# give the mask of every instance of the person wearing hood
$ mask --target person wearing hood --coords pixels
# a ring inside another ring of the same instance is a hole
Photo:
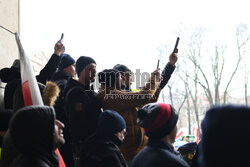
[[[19,152],[13,143],[13,141],[9,131],[8,129],[6,133],[4,136],[3,141],[2,156],[1,163],[3,167],[9,167],[11,163],[19,154]],[[49,106],[53,106],[56,99],[59,94],[59,88],[55,83],[48,81],[45,86],[44,84],[38,83],[39,88],[41,93],[44,104]],[[23,98],[22,90],[22,86],[20,85],[18,85],[14,94],[13,101],[13,108],[14,113],[25,106]],[[62,160],[60,156],[60,158],[60,163]]]
[[[66,142],[65,143],[59,150],[65,162],[66,166],[71,167],[69,166],[74,166],[74,161],[72,155],[72,146],[70,141],[69,126],[67,120],[67,118],[65,108],[65,95],[64,90],[66,86],[69,79],[71,78],[75,78],[76,73],[75,70],[75,60],[68,54],[65,54],[61,55],[62,58],[58,68],[58,71],[53,75],[51,80],[57,84],[59,86],[60,90],[60,94],[55,103],[54,108],[56,113],[57,119],[64,123],[65,127],[63,133]]]
[[[78,161],[80,152],[79,147],[84,140],[88,137],[94,133],[97,126],[97,121],[98,117],[102,112],[100,103],[96,97],[96,93],[91,85],[95,81],[96,71],[96,63],[94,59],[90,57],[86,56],[82,56],[77,59],[76,64],[76,72],[79,79],[78,80],[70,78],[64,91],[65,99],[65,107],[67,118],[68,124],[70,135],[70,141],[68,141],[72,143],[73,152],[73,156],[76,161]]]
[[[99,90],[98,98],[101,102],[102,106],[104,110],[110,110],[117,111],[126,121],[127,125],[128,135],[125,140],[121,147],[121,151],[127,161],[132,160],[135,155],[145,146],[146,139],[143,134],[143,132],[136,122],[136,110],[146,104],[149,103],[156,91],[160,83],[160,74],[159,69],[155,70],[151,75],[151,77],[142,90],[138,92],[130,92],[120,89],[124,83],[121,75],[119,71],[114,69],[106,69],[99,73],[98,76],[101,86]]]
[[[11,67],[12,68],[4,68],[0,70],[0,78],[2,82],[7,83],[5,87],[4,96],[4,105],[5,109],[13,109],[13,95],[15,91],[17,86],[21,84],[20,64],[20,60],[16,59]],[[36,77],[37,81],[43,84],[46,84],[46,81],[50,80],[50,79],[56,70],[57,67],[60,61],[60,55],[64,53],[65,49],[64,45],[59,41],[55,44],[55,45],[53,54],[45,66]]]
[[[47,106],[28,106],[30,107],[25,107],[17,111],[13,116],[10,122],[10,134],[12,138],[14,144],[20,153],[10,165],[12,167],[25,167],[29,166],[36,167],[58,167],[59,164],[57,155],[55,153],[55,149],[61,146],[65,142],[62,133],[64,125],[60,121],[56,120],[55,113],[53,107]]]
[[[197,158],[197,163],[196,161],[198,167],[236,167],[250,166],[250,160],[249,162],[250,152],[250,145],[249,141],[250,135],[249,136],[250,126],[250,109],[248,106],[240,105],[228,105],[216,106],[212,107],[207,111],[203,120],[201,124],[202,134],[202,139],[199,144]]]
[[[144,107],[137,111],[137,117],[138,117],[137,121],[140,126],[145,130],[145,134],[149,137],[148,142],[146,147],[140,152],[136,155],[132,162],[131,167],[150,167],[154,166],[159,167],[166,167],[164,166],[173,167],[189,167],[189,165],[181,158],[176,154],[173,145],[174,144],[177,132],[177,127],[176,125],[178,120],[178,116],[174,108],[170,104],[162,103],[151,103],[144,106]]]
[[[80,158],[80,167],[104,167],[102,166],[109,167],[127,167],[126,161],[121,153],[119,148],[125,138],[126,132],[126,123],[124,119],[117,112],[109,110],[105,110],[105,111],[101,113],[98,119],[98,123],[96,133],[91,136],[84,142],[83,147]]]

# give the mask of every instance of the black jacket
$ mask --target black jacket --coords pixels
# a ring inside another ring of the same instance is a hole
[[[3,82],[7,83],[5,87],[4,96],[4,104],[6,109],[13,109],[13,96],[17,86],[21,84],[21,81],[20,70],[15,68],[10,68],[7,70],[8,68],[5,68],[0,70],[0,77]],[[53,54],[45,66],[36,77],[37,81],[45,85],[47,80],[49,80],[56,70],[57,67],[60,61],[60,56]]]
[[[149,139],[148,142],[147,146],[139,153],[136,155],[132,162],[131,167],[189,167],[189,166],[184,160],[177,156],[174,152],[174,148],[169,144],[160,140]]]
[[[65,140],[65,144],[59,148],[60,152],[64,160],[66,166],[69,167],[73,167],[74,165],[74,160],[72,150],[72,144],[69,131],[69,125],[66,113],[65,104],[65,100],[67,92],[71,89],[69,87],[67,88],[67,83],[70,78],[72,78],[72,76],[63,71],[59,70],[52,76],[51,80],[56,83],[59,87],[60,88],[60,92],[59,96],[56,101],[54,106],[56,114],[57,119],[64,123],[65,127],[63,131],[64,138]]]
[[[167,63],[167,64],[162,72],[162,76],[163,80],[161,82],[159,87],[162,89],[165,87],[171,77],[172,74],[175,69],[175,64],[174,66],[169,63]]]
[[[97,120],[101,112],[102,112],[100,103],[96,97],[97,94],[93,91],[90,87],[82,85],[81,83],[71,78],[68,82],[67,86],[65,89],[67,92],[65,104],[66,106],[67,117],[69,125],[69,127],[72,143],[78,143],[80,142],[78,141],[83,141],[88,137],[95,132],[97,125]],[[77,147],[75,144],[72,145],[74,145]],[[74,148],[77,149],[79,148]]]
[[[15,158],[10,167],[25,167],[29,166],[36,167],[58,167],[58,156],[54,153],[55,148],[54,137],[55,115],[53,107],[38,106],[29,106],[18,111],[14,114],[12,119],[10,123],[10,134],[12,138],[13,142],[16,147],[21,153]]]
[[[115,143],[117,143],[114,141],[119,140],[115,135],[113,138],[104,138],[95,134],[91,136],[84,142],[83,149],[82,148],[80,159],[80,167],[127,167],[126,161],[125,160],[119,148]]]
[[[63,71],[59,70],[56,72],[55,73],[51,78],[51,82],[52,81],[58,85],[60,89],[60,90],[62,93],[65,88],[69,79],[73,77],[69,74]]]

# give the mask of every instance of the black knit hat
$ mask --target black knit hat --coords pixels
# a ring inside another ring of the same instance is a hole
[[[79,76],[80,73],[88,64],[92,63],[96,64],[95,60],[93,58],[86,56],[82,56],[78,58],[76,62],[76,67],[75,67],[77,75]]]
[[[162,103],[149,103],[139,110],[137,112],[137,123],[143,128],[144,128],[146,135],[151,138],[162,138],[170,134],[176,125],[178,118],[178,116],[174,109],[170,104]]]
[[[120,64],[118,64],[114,66],[113,69],[115,69],[121,72],[126,72],[127,71],[131,72],[131,71],[127,66]]]
[[[107,69],[103,70],[104,71],[98,73],[98,77],[99,81],[100,84],[105,85],[111,87],[113,86],[116,80],[116,79],[119,75],[119,71],[115,69]]]
[[[123,117],[115,111],[109,110],[105,110],[105,111],[101,113],[98,119],[97,132],[99,134],[106,135],[112,135],[121,131],[126,128],[126,123]]]
[[[75,64],[75,60],[68,54],[64,54],[60,56],[62,57],[59,65],[59,69],[62,70],[65,68],[66,68],[71,65]]]

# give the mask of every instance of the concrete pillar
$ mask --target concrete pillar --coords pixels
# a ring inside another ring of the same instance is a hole
[[[19,32],[19,4],[19,0],[0,0],[0,25],[8,29],[13,32]],[[11,66],[14,60],[18,58],[18,51],[17,46],[15,40],[15,36],[12,34],[1,28],[0,29],[0,69]],[[4,85],[3,85],[0,80],[0,110],[3,106],[2,107],[3,96],[3,90]]]

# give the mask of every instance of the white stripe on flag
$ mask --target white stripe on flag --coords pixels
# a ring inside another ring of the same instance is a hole
[[[22,82],[22,86],[25,103],[26,107],[28,105],[43,105],[43,103],[41,95],[36,78],[35,77],[33,70],[28,57],[25,54],[24,50],[20,41],[19,36],[16,32],[15,34],[16,40],[18,46],[20,59],[21,77]],[[31,100],[33,101],[30,101]]]

